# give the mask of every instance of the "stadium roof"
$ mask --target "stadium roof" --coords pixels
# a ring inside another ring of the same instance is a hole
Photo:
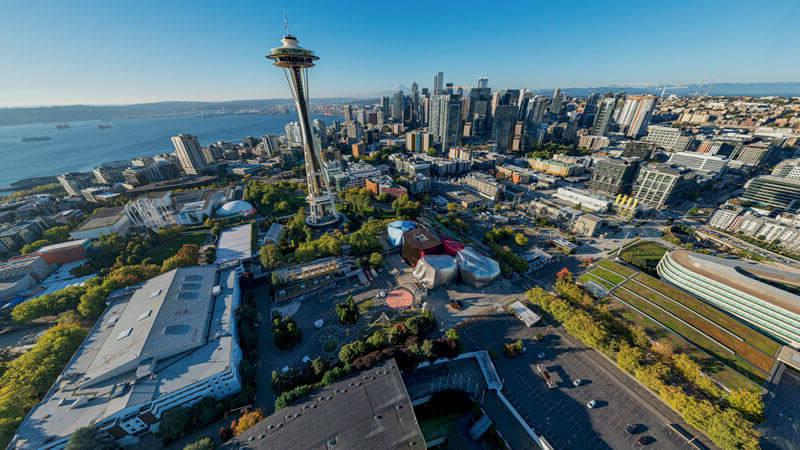
[[[391,360],[374,366],[369,370],[357,373],[317,391],[298,404],[285,408],[266,418],[224,446],[227,449],[390,449],[426,449],[425,441],[416,419],[406,388],[395,361]]]

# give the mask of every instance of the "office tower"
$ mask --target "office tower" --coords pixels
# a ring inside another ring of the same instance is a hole
[[[508,151],[510,147],[513,129],[517,121],[518,109],[516,105],[501,104],[496,107],[492,125],[491,139],[497,144],[497,150],[500,152]]]
[[[352,105],[348,104],[344,106],[343,111],[344,120],[345,124],[346,124],[350,123],[353,119],[353,109]]]
[[[440,142],[442,150],[446,151],[452,146],[460,144],[461,130],[461,100],[460,96],[443,94],[431,96],[429,128],[435,141]]]
[[[564,99],[562,94],[560,88],[556,88],[552,97],[550,112],[551,114],[556,116],[560,115],[563,104]]]
[[[182,170],[187,174],[192,175],[197,175],[207,164],[197,137],[186,134],[180,134],[171,138],[174,147]]]
[[[615,98],[611,97],[609,98],[604,98],[600,104],[593,123],[590,134],[600,136],[604,135],[607,133],[611,120],[616,102]]]
[[[491,91],[488,87],[484,88],[477,88],[471,89],[467,98],[467,105],[466,109],[465,120],[472,123],[472,131],[471,135],[475,137],[482,138],[488,136],[490,121],[489,119],[490,115]]]
[[[302,137],[305,162],[308,194],[309,212],[305,222],[311,226],[323,226],[333,224],[339,220],[334,201],[327,184],[323,178],[321,161],[313,146],[313,140],[307,102],[307,69],[314,66],[314,61],[319,58],[311,51],[300,47],[297,38],[287,33],[281,41],[282,45],[274,49],[265,57],[274,61],[274,65],[285,70],[289,83],[290,90],[295,101]]]
[[[436,95],[442,94],[443,90],[444,83],[443,76],[443,72],[437,72],[435,75],[434,79],[433,90],[433,94]]]
[[[637,139],[642,136],[643,136],[647,129],[657,102],[657,98],[652,95],[647,95],[645,96],[640,96],[637,107],[634,113],[626,134],[628,136]]]
[[[654,149],[654,144],[646,142],[634,141],[629,141],[631,142],[626,142],[623,150],[622,157],[629,158],[634,158],[632,157],[640,158],[643,160],[649,160],[652,153]]]
[[[402,123],[403,119],[403,114],[405,97],[402,91],[399,91],[392,96],[391,113],[391,118],[393,122],[398,123]]]
[[[639,165],[639,159],[633,159],[603,158],[598,160],[595,164],[591,180],[588,182],[588,186],[592,191],[612,197],[621,194],[625,194],[629,193]]]
[[[672,152],[687,151],[692,141],[692,137],[688,135],[679,129],[665,126],[652,125],[647,127],[647,135],[641,140]]]
[[[642,204],[656,209],[660,209],[669,204],[676,203],[682,199],[682,193],[695,186],[695,173],[689,169],[671,166],[667,164],[650,164],[641,167],[633,187],[634,196]]]
[[[740,146],[739,148],[732,152],[731,159],[738,161],[746,165],[754,166],[758,166],[764,163],[771,162],[777,149],[774,145],[766,142],[756,142]]]
[[[753,202],[760,206],[767,207],[778,208],[793,212],[800,212],[800,179],[792,178],[784,178],[771,175],[765,175],[750,179],[745,185],[745,190],[742,199]]]
[[[785,160],[775,165],[772,170],[771,175],[778,177],[791,178],[800,178],[800,158],[791,159]]]
[[[600,93],[594,92],[593,92],[588,96],[587,97],[586,106],[597,106],[601,98]]]
[[[433,146],[431,133],[423,131],[413,131],[406,134],[406,150],[414,152],[425,152]]]
[[[411,118],[413,122],[417,123],[418,121],[420,106],[420,100],[419,89],[418,84],[414,81],[411,87]]]
[[[544,120],[547,110],[547,98],[543,96],[535,96],[528,99],[524,110],[519,111],[523,117],[524,126],[522,143],[523,149],[529,149],[538,141],[539,125]]]
[[[300,127],[297,122],[288,122],[284,127],[285,136],[290,146],[302,146],[302,132]]]
[[[384,116],[389,115],[391,111],[390,108],[390,97],[388,96],[383,96],[381,100],[381,107],[382,111],[384,114]]]
[[[489,87],[488,84],[488,78],[486,77],[479,77],[478,80],[477,84],[477,88],[484,89]]]

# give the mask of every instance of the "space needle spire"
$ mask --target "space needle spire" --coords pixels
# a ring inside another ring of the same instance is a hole
[[[298,39],[289,33],[288,22],[284,13],[284,23],[285,35],[281,41],[283,45],[272,49],[266,58],[272,60],[274,65],[284,70],[296,107],[302,135],[308,191],[307,201],[309,206],[309,213],[306,219],[308,225],[314,227],[322,227],[336,223],[339,219],[339,215],[336,210],[334,199],[323,173],[320,156],[314,146],[308,108],[308,90],[307,69],[314,66],[314,61],[320,59],[310,50],[300,47]]]

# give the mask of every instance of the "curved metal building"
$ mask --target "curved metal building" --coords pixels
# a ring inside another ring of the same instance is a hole
[[[465,247],[457,253],[456,260],[461,276],[462,282],[477,287],[482,287],[488,285],[501,275],[500,267],[498,262],[478,252],[470,247]]]
[[[387,227],[387,231],[388,239],[392,247],[398,247],[402,245],[403,241],[403,234],[407,231],[411,230],[417,227],[416,222],[399,220],[389,223]]]
[[[454,258],[448,255],[424,255],[418,262],[413,272],[413,276],[427,289],[434,289],[452,282],[456,277],[458,273],[458,267]]]

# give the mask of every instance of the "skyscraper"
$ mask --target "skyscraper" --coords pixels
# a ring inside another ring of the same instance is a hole
[[[605,135],[608,129],[613,113],[616,101],[613,97],[606,97],[601,101],[592,126],[590,134],[600,136]]]
[[[440,142],[443,151],[447,151],[451,147],[459,144],[461,135],[461,98],[457,95],[448,95],[435,95],[431,97],[429,127],[434,140]]]
[[[517,120],[518,113],[518,109],[517,105],[501,104],[496,107],[492,125],[491,139],[496,142],[498,151],[503,152],[510,149],[512,133]]]
[[[436,95],[441,94],[443,91],[444,82],[443,79],[443,72],[437,72],[435,75],[434,79],[433,94]]]
[[[391,111],[391,118],[393,122],[398,123],[403,123],[403,112],[405,108],[405,97],[402,89],[392,96]]]
[[[634,111],[633,116],[627,131],[627,136],[637,139],[645,134],[649,123],[656,105],[657,98],[653,94],[639,97],[636,110]]]
[[[193,175],[197,175],[207,164],[197,137],[187,134],[180,134],[171,138],[177,156],[182,169],[186,174]]]
[[[553,95],[550,109],[550,113],[556,116],[560,115],[563,104],[564,99],[562,94],[560,88],[556,88]]]
[[[477,87],[480,88],[488,88],[488,78],[486,77],[480,77],[478,78]]]
[[[297,38],[291,35],[287,33],[281,41],[283,45],[274,49],[265,57],[274,61],[274,65],[284,69],[286,73],[295,103],[302,135],[307,179],[309,212],[305,222],[311,226],[325,226],[337,222],[339,218],[332,195],[324,177],[319,155],[314,149],[312,133],[307,102],[307,69],[314,66],[314,61],[320,59],[311,51],[300,47]]]
[[[343,111],[344,120],[345,124],[346,124],[350,123],[353,119],[353,109],[352,105],[348,104],[344,106]]]

